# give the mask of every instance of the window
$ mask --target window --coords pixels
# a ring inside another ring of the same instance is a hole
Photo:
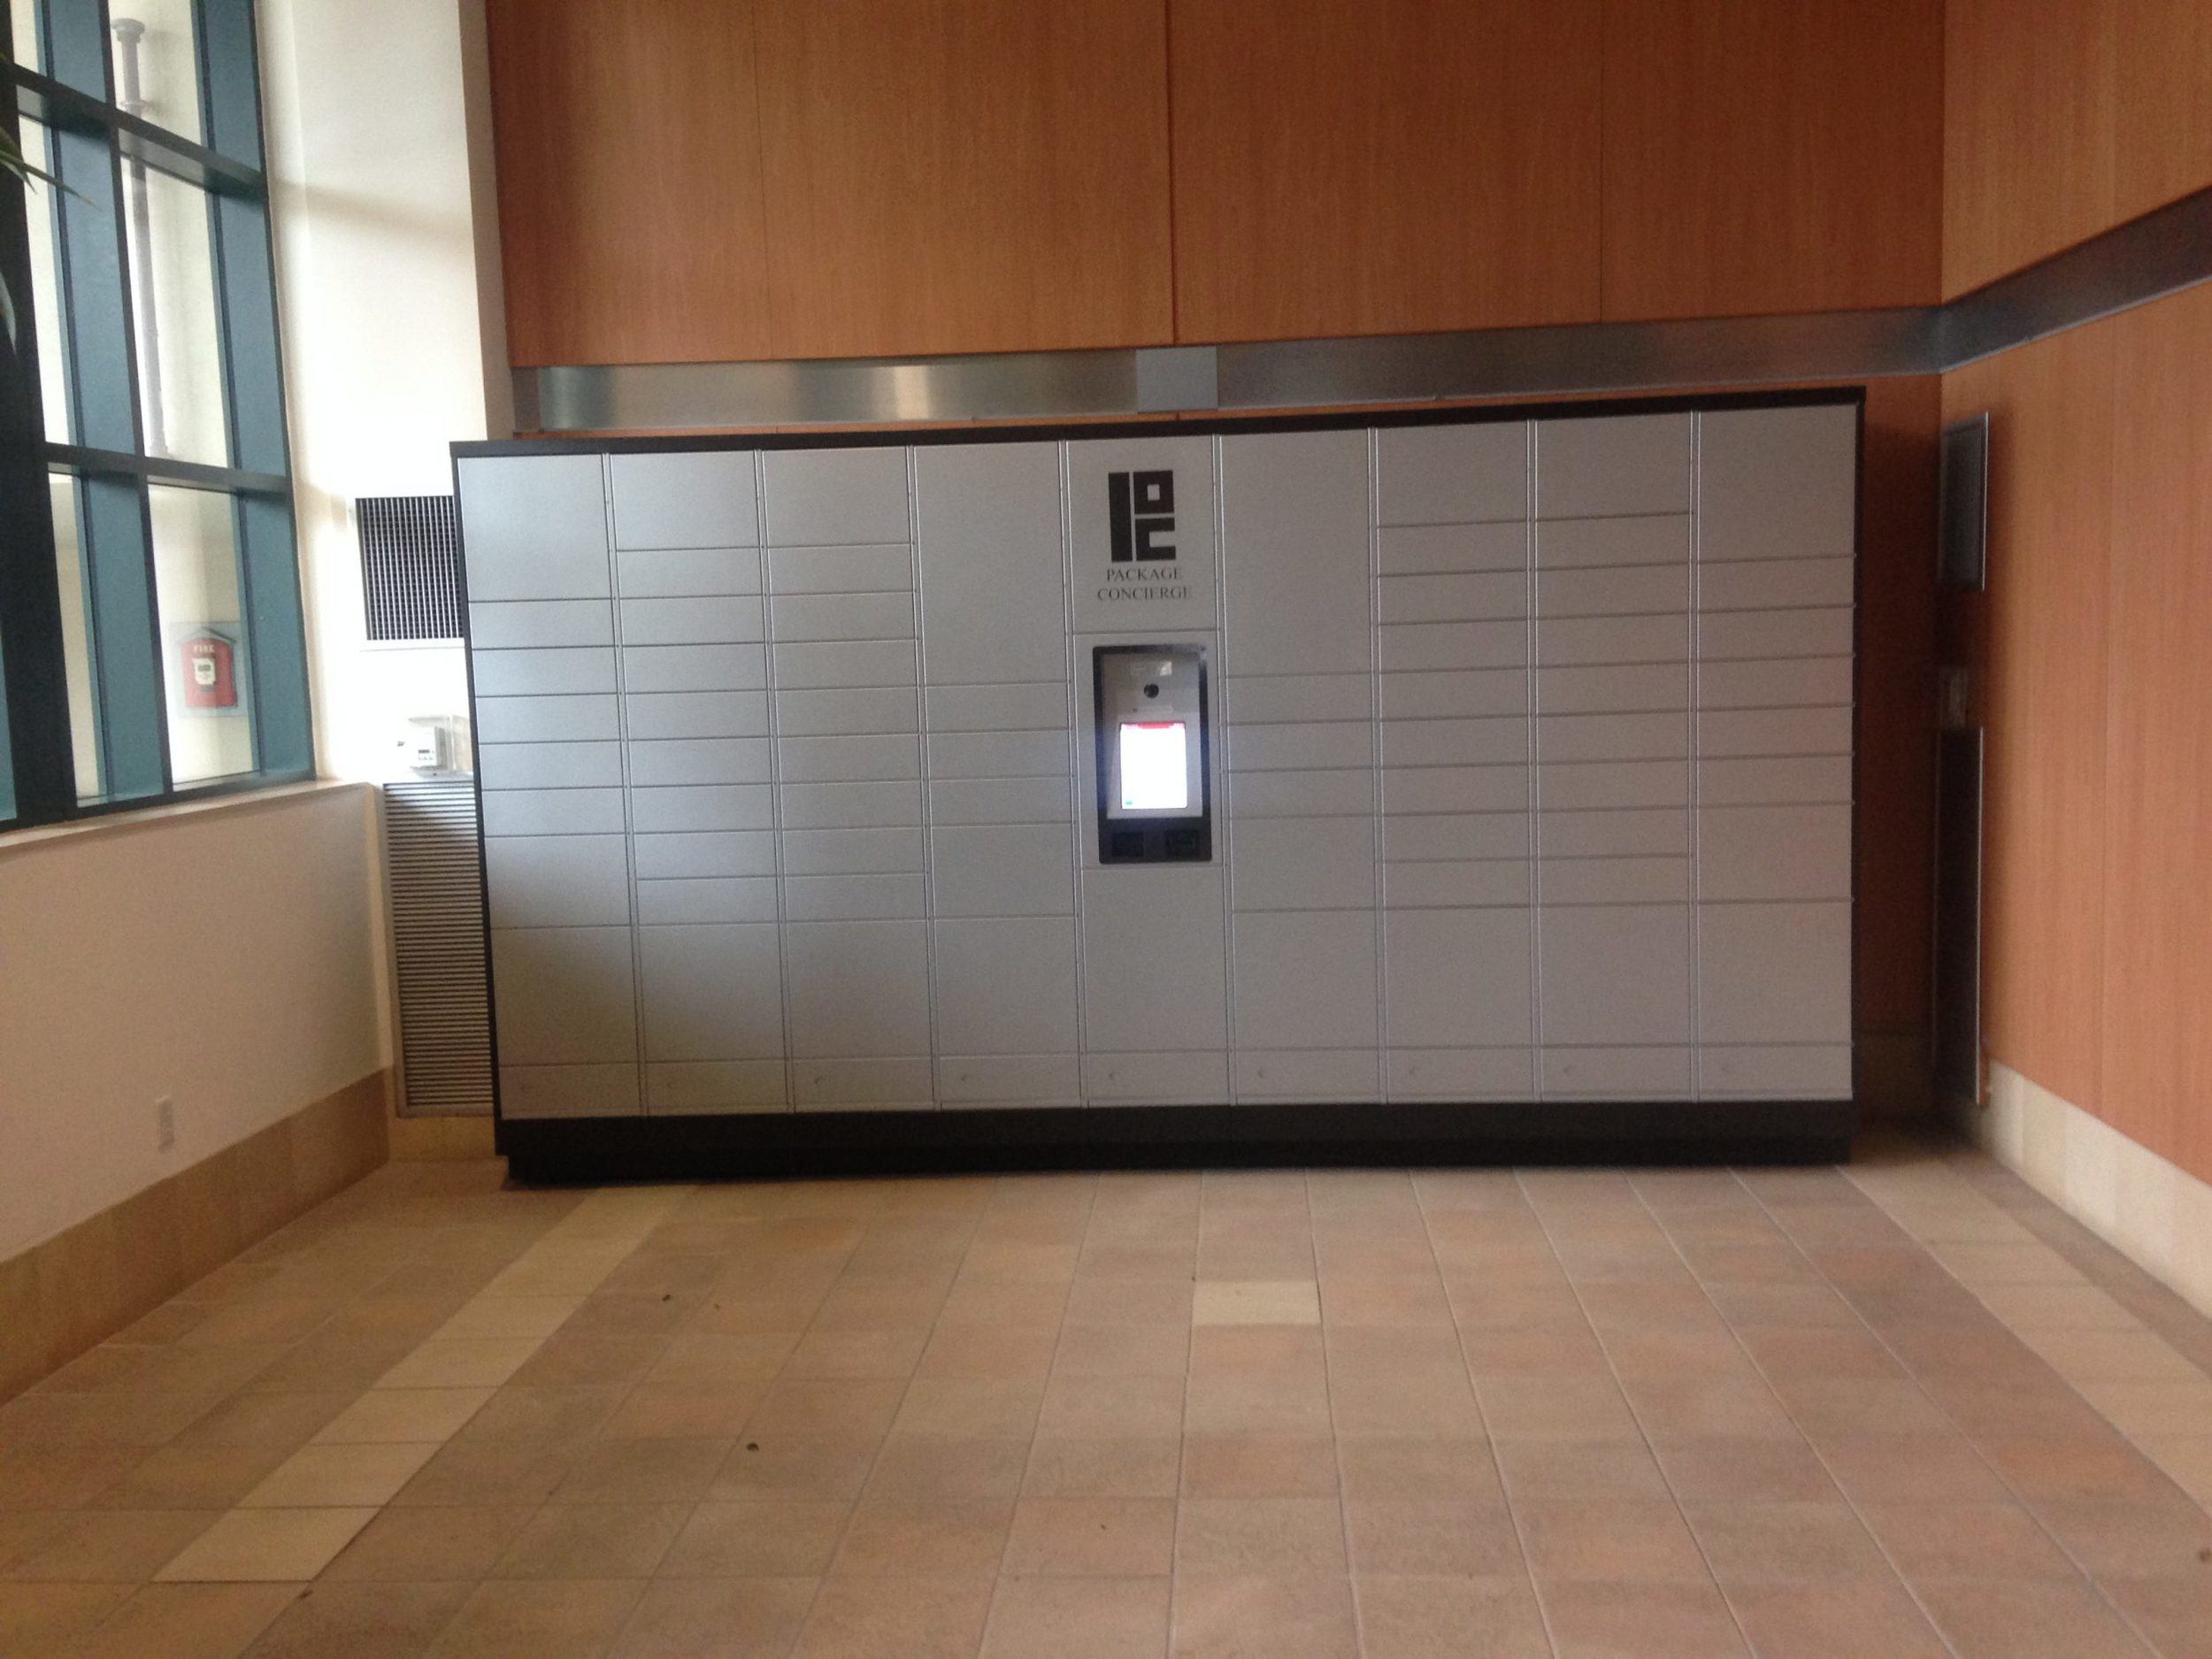
[[[252,0],[7,0],[0,36],[7,53],[0,118],[29,168],[51,179],[0,180],[0,828],[312,775],[307,674],[278,342]]]

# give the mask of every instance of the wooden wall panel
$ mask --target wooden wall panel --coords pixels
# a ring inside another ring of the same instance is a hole
[[[1165,18],[1156,0],[756,0],[775,357],[875,356],[1141,345],[1171,336]]]
[[[509,353],[515,365],[731,360],[771,356],[749,0],[637,0],[615,9],[592,0],[488,0]]]
[[[1944,280],[1947,297],[1964,292],[2098,233],[2112,224],[2117,10],[2130,0],[1949,0],[1947,8],[1944,202]]]
[[[1922,304],[1935,301],[1940,280],[1944,19],[1942,0],[1605,0],[1603,310],[1607,319],[1640,319]]]
[[[2118,22],[2114,103],[2116,112],[2113,223],[2124,221],[2198,189],[2212,187],[2212,7],[2203,0],[2114,0]]]
[[[1600,0],[1170,0],[1174,133],[1175,265],[1178,338],[1196,342],[1424,331],[1593,320],[1598,316]]]
[[[1878,1064],[1887,1087],[1902,1093],[1916,1084],[1916,1098],[1894,1103],[1907,1109],[1925,1105],[1932,952],[1934,735],[1934,553],[1941,382],[1932,376],[1875,380],[1868,385],[1863,454],[1858,690],[1856,718],[1856,869],[1855,1025],[1870,1069]]]
[[[1985,1040],[1990,1053],[2079,1106],[2094,1110],[2100,1097],[2104,874],[2107,608],[2115,385],[2110,334],[2096,326],[2062,334],[1944,377],[1947,418],[1991,410],[1990,567],[1981,688],[1987,722],[1984,975]]]
[[[2212,357],[2212,288],[2202,288],[2101,324],[2113,335],[2120,387],[2114,450],[2107,711],[2102,1114],[2123,1133],[2212,1180],[2212,391],[2202,368]]]

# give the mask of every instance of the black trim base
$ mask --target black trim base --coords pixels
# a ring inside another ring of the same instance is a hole
[[[749,1179],[1024,1171],[1325,1165],[1822,1164],[1847,1162],[1860,1116],[1856,1102],[1542,1102],[1152,1106],[501,1120],[496,1140],[516,1180],[550,1184],[718,1178]]]

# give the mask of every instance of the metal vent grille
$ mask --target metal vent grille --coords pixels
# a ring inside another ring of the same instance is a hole
[[[411,1115],[489,1113],[492,1109],[492,1064],[476,795],[472,780],[461,779],[389,783],[384,791],[388,884],[393,915],[404,1100]]]
[[[455,498],[448,495],[360,498],[355,504],[363,570],[367,631],[369,641],[458,640],[462,635],[458,588],[458,516]]]

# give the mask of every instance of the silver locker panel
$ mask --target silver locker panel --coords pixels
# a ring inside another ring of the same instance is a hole
[[[675,598],[625,598],[618,602],[621,637],[625,649],[662,645],[757,643],[765,638],[762,601],[758,595],[738,595]]]
[[[926,1056],[931,1048],[927,925],[918,921],[788,923],[784,929],[786,992],[792,1054],[818,1057]]]
[[[778,732],[784,737],[857,735],[918,730],[918,695],[912,687],[902,685],[848,689],[779,689],[774,697]]]
[[[633,741],[627,746],[631,785],[634,789],[667,786],[767,784],[772,778],[768,741],[764,738],[718,738]]]
[[[488,907],[495,928],[626,926],[631,921],[627,842],[619,834],[498,837],[488,839],[484,851]]]
[[[1048,681],[968,685],[930,684],[926,692],[927,725],[932,733],[1015,733],[1067,728],[1070,709],[1063,646],[1055,641],[1055,677]]]
[[[1179,596],[1146,604],[1146,626],[1155,642],[1171,642],[1161,633],[1212,628],[1217,617],[1214,441],[1203,436],[1148,435],[1136,438],[1071,441],[1064,446],[1069,495],[1070,612],[1074,634],[1118,631],[1130,626],[1128,607],[1110,578],[1113,567],[1110,478],[1116,472],[1167,470],[1175,475],[1173,560],[1144,566],[1148,576],[1175,572],[1164,581],[1184,590]]]
[[[752,1113],[785,1111],[789,1106],[785,1064],[776,1061],[716,1061],[653,1064],[646,1067],[648,1110],[653,1114],[672,1115],[726,1112]]]
[[[1684,564],[1644,565],[1605,570],[1554,570],[1540,572],[1537,582],[1539,615],[1549,620],[1586,617],[1663,615],[1671,618],[1686,612],[1691,601],[1691,567]]]
[[[1690,756],[1691,720],[1686,711],[1674,712],[1540,716],[1537,724],[1537,754],[1548,769],[1555,764],[1686,759]]]
[[[1379,712],[1386,721],[1401,719],[1524,716],[1529,711],[1530,678],[1526,665],[1519,664],[1506,669],[1392,672],[1378,678]]]
[[[1421,861],[1389,864],[1384,869],[1383,891],[1385,907],[1394,911],[1410,910],[1443,910],[1463,907],[1525,906],[1533,901],[1533,872],[1526,858],[1457,861]]]
[[[784,737],[777,744],[779,778],[787,785],[919,780],[922,773],[920,737],[909,733],[862,735]]]
[[[760,553],[756,547],[624,550],[616,554],[618,588],[626,598],[653,598],[760,594],[762,588]]]
[[[1391,1100],[1440,1099],[1444,1100],[1530,1099],[1534,1092],[1533,1051],[1525,1046],[1492,1048],[1394,1049],[1385,1056],[1385,1087]]]
[[[917,647],[910,638],[851,641],[779,643],[773,649],[775,680],[780,695],[789,690],[914,687],[918,680]]]
[[[1542,666],[1673,663],[1686,660],[1690,655],[1691,619],[1686,611],[1678,610],[1665,614],[1572,618],[1540,617],[1536,630],[1536,661]]]
[[[480,798],[482,833],[488,838],[518,835],[621,835],[626,830],[623,793],[618,787],[597,789],[564,789],[486,791]]]
[[[1502,573],[1461,573],[1383,576],[1377,584],[1379,620],[1386,625],[1515,618],[1527,616],[1530,598],[1526,576],[1518,571]]]
[[[970,1055],[1073,1055],[1078,1048],[1075,926],[1070,917],[940,920],[936,923],[934,959],[937,1048],[942,1053]]]
[[[1079,1105],[1082,1096],[1079,1065],[1076,1055],[1027,1056],[946,1056],[935,1061],[935,1079],[938,1099],[949,1106],[1008,1106]]]
[[[1379,629],[1377,649],[1379,667],[1387,675],[1400,672],[1517,668],[1525,665],[1529,656],[1528,629],[1525,620],[1423,624],[1387,624]]]
[[[706,691],[680,693],[632,694],[626,699],[624,710],[628,736],[634,741],[676,739],[765,737],[768,730],[768,695],[762,691]]]
[[[613,499],[616,546],[625,549],[685,549],[750,547],[759,540],[754,454],[737,451],[615,454],[608,459],[609,477]]]
[[[472,603],[469,607],[471,649],[482,651],[539,649],[606,646],[614,643],[613,607],[607,599]]]
[[[1377,901],[1377,847],[1374,824],[1356,818],[1279,818],[1237,822],[1231,828],[1229,852],[1233,903],[1240,910],[1343,909],[1371,912]]]
[[[480,696],[475,704],[474,726],[479,741],[495,742],[612,740],[620,735],[616,701],[611,695],[506,697]]]
[[[1850,1037],[1850,905],[1846,902],[1808,903],[1701,905],[1698,922],[1699,1032],[1702,1041],[1722,1044],[1848,1043]]]
[[[1168,1051],[1089,1053],[1082,1058],[1082,1074],[1086,1098],[1093,1103],[1152,1104],[1204,1104],[1226,1102],[1230,1097],[1228,1055],[1217,1050],[1176,1052]]]
[[[1529,427],[1525,421],[1507,421],[1383,428],[1377,434],[1378,469],[1377,492],[1380,522],[1386,526],[1474,522],[1498,519],[1525,519],[1528,514]]]
[[[1220,872],[1211,867],[1154,866],[1089,869],[1082,876],[1084,1030],[1086,1048],[1101,1051],[1224,1049],[1227,1044],[1225,941]]]
[[[1539,915],[1540,1032],[1545,1047],[1686,1044],[1690,1038],[1690,910],[1686,903],[1546,908]]]
[[[705,786],[634,789],[629,794],[633,833],[640,836],[667,833],[767,830],[774,826],[773,792],[767,786]]]
[[[1853,1092],[1852,1051],[1847,1044],[1770,1046],[1704,1046],[1698,1053],[1698,1092],[1701,1097],[1758,1097],[1781,1099],[1848,1099]]]
[[[1558,419],[1535,423],[1536,510],[1540,519],[1686,512],[1691,509],[1693,417],[1688,413]]]
[[[1548,1045],[1540,1056],[1540,1085],[1546,1097],[1637,1100],[1685,1098],[1692,1093],[1693,1052],[1685,1047],[1656,1046],[1601,1048],[1554,1048]]]
[[[1237,1099],[1241,1102],[1309,1101],[1335,1102],[1365,1102],[1374,1099],[1380,1079],[1378,1053],[1371,1048],[1363,1049],[1244,1050],[1234,1056],[1233,1071]]]
[[[1064,724],[1048,730],[933,733],[927,741],[932,778],[1044,777],[1064,781],[1072,765],[1069,733]]]
[[[925,869],[924,834],[919,826],[869,829],[787,830],[783,836],[783,870],[787,875],[803,876],[919,873]]]
[[[637,1066],[633,1063],[536,1065],[503,1064],[500,1069],[500,1111],[504,1118],[519,1120],[638,1115],[641,1109]]]
[[[1024,778],[992,780],[933,780],[929,786],[930,813],[933,825],[1070,823],[1073,818],[1070,786],[1065,778]]]
[[[1381,774],[1383,810],[1391,816],[1447,813],[1481,813],[1525,811],[1530,804],[1532,768],[1525,764],[1477,767],[1386,768]]]
[[[1708,901],[1747,901],[1850,898],[1852,888],[1851,808],[1841,803],[1817,806],[1702,807],[1699,815],[1697,860],[1699,897]]]
[[[1594,518],[1566,518],[1546,521],[1538,527],[1535,541],[1537,564],[1546,572],[1580,568],[1636,565],[1687,565],[1692,558],[1693,518],[1685,514]]]
[[[1344,911],[1240,913],[1233,918],[1235,1041],[1240,1048],[1374,1048],[1379,1040],[1376,929],[1372,914]]]
[[[1381,820],[1385,857],[1394,862],[1437,860],[1498,859],[1525,859],[1531,849],[1530,816],[1525,811],[1424,815],[1388,814]]]
[[[1257,676],[1240,675],[1225,683],[1223,694],[1229,720],[1237,727],[1272,724],[1370,720],[1375,711],[1372,678],[1365,672],[1355,674]]]
[[[916,451],[918,561],[924,608],[926,677],[932,685],[1057,680],[1064,673],[1066,621],[1065,566],[1063,555],[1058,445],[1048,443],[923,446]]]
[[[1683,857],[1610,857],[1548,859],[1542,868],[1542,895],[1545,905],[1614,904],[1686,901],[1692,897],[1690,860]]]
[[[1848,657],[1854,649],[1854,612],[1847,608],[1766,611],[1727,611],[1701,614],[1697,619],[1698,656],[1704,662],[1785,657]]]
[[[1381,528],[1378,531],[1379,568],[1384,578],[1452,572],[1525,572],[1529,555],[1529,535],[1525,521],[1508,523],[1448,524]]]
[[[636,919],[641,926],[724,923],[775,923],[779,918],[778,887],[772,878],[754,876],[640,879],[637,885]]]
[[[1699,464],[1702,557],[1709,562],[1751,558],[1848,557],[1853,551],[1857,511],[1856,411],[1847,405],[1708,411],[1700,417]]]
[[[1848,755],[1852,748],[1853,711],[1848,706],[1771,710],[1700,711],[1697,721],[1698,751],[1701,757],[1794,757],[1826,754]]]
[[[1546,859],[1666,856],[1686,857],[1692,851],[1691,813],[1678,809],[1627,810],[1583,811],[1555,810],[1541,813],[1538,826],[1539,851]]]
[[[486,790],[607,787],[621,784],[620,745],[613,742],[552,742],[541,743],[479,744],[478,771],[480,787]]]
[[[784,1053],[779,930],[771,925],[643,926],[638,932],[638,955],[642,976],[646,1060],[656,1061],[777,1059]]]
[[[770,551],[769,563],[772,590],[778,595],[911,592],[915,585],[914,549],[902,542],[871,546],[778,548]]]
[[[912,640],[916,633],[917,611],[911,592],[895,593],[817,595],[776,596],[769,602],[774,636],[780,646],[791,643]]]
[[[783,826],[788,829],[896,827],[921,823],[921,789],[918,782],[879,781],[786,785],[780,790]]]
[[[1231,435],[1221,442],[1224,538],[1225,650],[1239,673],[1356,672],[1371,665],[1373,653],[1369,550],[1367,440],[1361,431]]]
[[[931,1063],[926,1056],[902,1058],[818,1059],[795,1063],[789,1067],[794,1104],[800,1110],[881,1109],[926,1110],[933,1105]]]
[[[919,873],[818,877],[785,877],[783,883],[783,912],[787,921],[892,920],[918,920],[926,915],[926,884]]]
[[[1855,603],[1855,563],[1850,558],[1769,560],[1705,566],[1699,575],[1698,601],[1701,609],[1708,611],[1844,607]]]
[[[498,1039],[502,1061],[513,1064],[633,1061],[636,1048],[631,930],[626,926],[494,930],[492,955]]]
[[[539,649],[489,650],[478,644],[471,652],[471,672],[476,697],[614,692],[617,686],[615,653],[611,646]]]
[[[1689,706],[1691,670],[1686,663],[1660,663],[1624,665],[1555,666],[1537,670],[1537,707],[1546,715],[1611,713],[1681,709]]]
[[[1847,754],[1793,758],[1700,759],[1696,767],[1698,799],[1701,806],[1850,803],[1852,782],[1852,758]]]
[[[468,596],[472,602],[603,597],[610,590],[602,462],[595,455],[465,458],[457,465]]]
[[[760,644],[736,643],[626,648],[622,654],[623,687],[627,694],[718,690],[760,690],[766,687],[766,649]]]
[[[1074,867],[1072,841],[1064,827],[1056,825],[1004,826],[939,826],[934,827],[931,842],[935,911],[941,916],[1058,916],[1074,910]]]
[[[908,452],[902,448],[856,447],[838,449],[771,451],[763,456],[768,539],[772,546],[843,545],[908,541],[911,534],[907,472]]]
[[[1526,764],[1531,758],[1529,722],[1524,718],[1436,719],[1386,722],[1382,728],[1382,760],[1390,766],[1410,766]]]
[[[1653,809],[1689,805],[1692,770],[1686,760],[1650,762],[1612,761],[1584,764],[1550,763],[1541,768],[1540,796],[1544,810],[1586,810],[1624,808]]]
[[[1235,773],[1230,795],[1232,820],[1287,816],[1365,816],[1373,813],[1375,772],[1364,768],[1358,770],[1307,770]]]
[[[1386,1041],[1393,1048],[1473,1048],[1528,1044],[1534,1040],[1532,1016],[1533,954],[1531,912],[1525,909],[1393,912],[1385,923]]]
[[[1230,730],[1225,757],[1231,772],[1364,769],[1375,763],[1375,729],[1371,722],[1333,723],[1264,725]]]
[[[634,860],[638,877],[641,879],[701,878],[773,877],[777,869],[775,835],[766,831],[643,834],[634,838]]]
[[[1807,706],[1848,704],[1854,701],[1854,662],[1849,657],[1763,661],[1700,663],[1697,672],[1697,696],[1700,708],[1716,709]]]

